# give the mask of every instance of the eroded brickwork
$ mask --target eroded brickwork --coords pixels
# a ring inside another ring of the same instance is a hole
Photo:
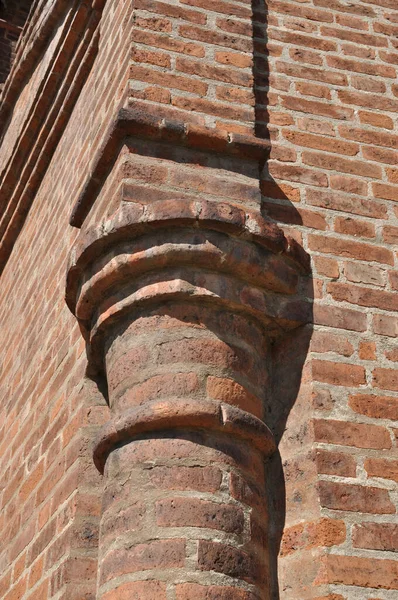
[[[1,248],[0,337],[2,348],[0,402],[0,600],[118,600],[130,598],[169,600],[308,600],[394,600],[398,588],[397,491],[398,395],[397,370],[398,108],[398,9],[395,0],[288,0],[208,2],[204,0],[59,2],[41,0],[2,96]],[[267,253],[258,261],[251,245],[253,230],[238,229],[238,210],[247,215],[240,223],[275,223],[298,242],[283,259],[299,273],[298,304],[313,307],[301,324],[277,336],[274,327],[289,315],[274,312],[259,328],[259,305],[264,316],[270,308],[250,292],[237,297],[245,282],[284,295],[277,285],[287,280]],[[66,266],[73,264],[70,250],[97,230],[100,239],[112,215],[130,215],[124,225],[136,228],[141,213],[172,221],[173,236],[166,239],[156,230],[142,247],[121,239],[84,265],[78,323],[64,303]],[[93,355],[91,336],[93,314],[111,316],[116,301],[124,301],[148,265],[167,265],[174,275],[141,295],[146,300],[164,295],[157,305],[130,313],[126,322],[113,324]],[[236,407],[263,420],[279,448],[270,456],[236,434],[215,431],[213,413],[200,417],[190,409],[205,402]],[[200,220],[196,202],[214,206],[192,239],[192,224]],[[212,292],[212,300],[178,304],[190,283],[190,296]],[[141,431],[137,440],[137,422],[122,416],[136,407]],[[154,434],[154,417],[146,405],[165,418]],[[213,306],[214,296],[228,300],[228,310]],[[176,401],[186,401],[176,422]],[[187,271],[194,265],[201,275],[194,279]],[[306,252],[311,256],[312,273],[306,271]],[[223,226],[205,233],[215,219]],[[225,272],[236,282],[229,289]],[[257,333],[245,329],[253,321]]]

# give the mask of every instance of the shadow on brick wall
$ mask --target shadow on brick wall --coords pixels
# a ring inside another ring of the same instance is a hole
[[[15,53],[15,49],[17,42],[29,13],[32,4],[32,0],[0,0],[0,86],[4,84],[11,69]]]
[[[267,424],[273,432],[279,446],[285,434],[290,435],[286,429],[288,418],[297,400],[303,381],[303,370],[306,360],[313,328],[312,308],[313,304],[313,278],[311,272],[303,278],[300,294],[300,302],[309,307],[308,325],[300,327],[284,337],[280,343],[275,343],[273,349],[273,359],[271,401],[267,408],[268,413],[266,419]],[[253,86],[255,102],[255,135],[272,141],[277,138],[275,125],[270,132],[270,118],[269,105],[270,81],[273,74],[269,59],[269,44],[268,27],[269,15],[267,0],[252,0],[253,70]],[[286,486],[283,460],[278,449],[267,465],[268,499],[268,509],[270,520],[269,532],[270,564],[270,599],[277,600],[283,597],[283,582],[278,581],[278,561],[281,548],[281,542],[289,507],[286,503]],[[303,223],[300,214],[270,173],[267,161],[261,167],[260,177],[262,193],[261,210],[263,216],[273,218],[282,228],[287,225],[300,227]],[[298,451],[300,448],[300,432],[294,431]],[[294,499],[299,505],[302,499],[298,491]],[[295,240],[301,234],[295,229]],[[290,235],[287,227],[286,234]]]

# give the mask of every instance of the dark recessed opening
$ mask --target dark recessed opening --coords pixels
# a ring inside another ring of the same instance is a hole
[[[0,89],[2,88],[7,77],[11,69],[15,54],[16,46],[26,21],[29,15],[33,0],[0,0]]]

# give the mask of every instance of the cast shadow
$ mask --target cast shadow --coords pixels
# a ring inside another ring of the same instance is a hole
[[[22,32],[23,27],[28,17],[33,1],[29,0],[20,1],[15,8],[15,3],[11,0],[0,0],[0,20],[3,21],[2,26],[0,26],[0,87],[4,84],[11,69],[17,42]]]
[[[306,304],[309,308],[308,324],[293,331],[274,343],[272,360],[273,364],[271,392],[272,401],[269,405],[266,422],[274,434],[279,448],[266,465],[267,473],[266,481],[268,485],[267,494],[269,521],[270,585],[269,600],[279,600],[278,561],[286,518],[286,488],[284,470],[279,445],[285,433],[288,418],[298,396],[303,377],[303,371],[313,330],[313,278],[311,271],[302,276],[299,302]],[[267,0],[252,0],[253,77],[253,87],[255,102],[255,136],[270,139],[272,147],[276,127],[270,128],[269,95],[272,70],[269,59],[268,39],[268,30],[269,14]],[[263,216],[271,218],[283,228],[287,225],[285,231],[288,236],[290,227],[304,225],[299,212],[270,174],[268,161],[263,166],[260,175],[262,186],[261,211]],[[296,229],[294,237],[300,241],[298,232]]]
[[[0,63],[0,93],[6,80],[11,68],[12,46],[12,41],[5,36],[5,32],[1,32],[0,37],[1,50]]]

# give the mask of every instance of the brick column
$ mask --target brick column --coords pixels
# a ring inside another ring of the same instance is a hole
[[[205,202],[169,201],[145,206],[123,202],[112,219],[81,234],[72,253],[67,285],[67,301],[80,322],[88,343],[91,376],[105,375],[112,418],[104,428],[94,450],[94,461],[105,477],[99,555],[98,599],[265,600],[269,599],[267,537],[267,510],[265,494],[266,458],[275,450],[274,438],[265,421],[273,401],[270,391],[269,354],[272,339],[305,322],[306,315],[296,296],[299,269],[293,249],[277,226],[257,215],[226,204]]]

